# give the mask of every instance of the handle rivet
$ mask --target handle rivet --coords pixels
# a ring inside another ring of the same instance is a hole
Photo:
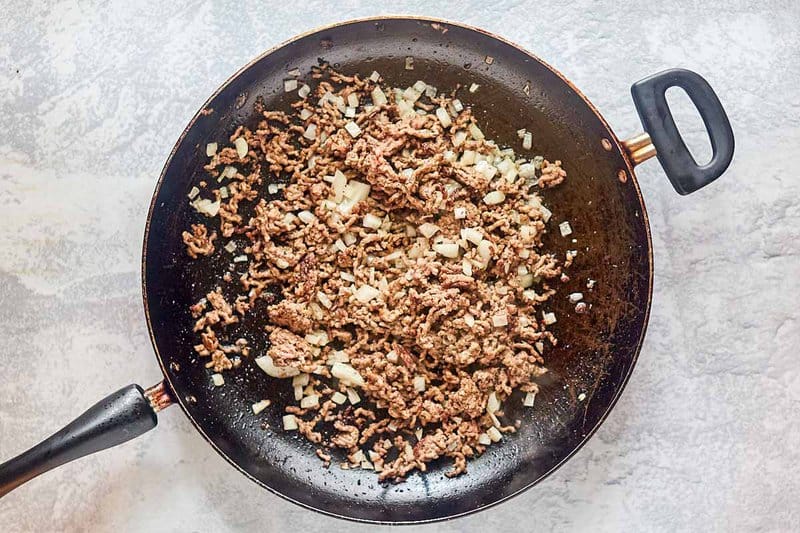
[[[617,174],[618,180],[622,183],[626,183],[628,179],[628,176],[626,171],[622,169],[620,169]]]
[[[601,139],[601,144],[605,151],[611,152],[612,148],[612,144],[609,139],[605,138]]]

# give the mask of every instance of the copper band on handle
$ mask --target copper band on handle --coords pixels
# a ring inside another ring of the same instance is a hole
[[[151,406],[156,413],[168,407],[174,403],[174,401],[167,389],[164,381],[163,381],[145,390],[144,394]]]
[[[622,144],[626,150],[634,166],[638,165],[656,155],[656,150],[651,140],[650,136],[646,133],[642,133],[627,140],[622,140]]]

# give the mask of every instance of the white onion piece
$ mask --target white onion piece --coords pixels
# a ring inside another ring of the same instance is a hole
[[[332,309],[333,303],[329,297],[322,291],[318,291],[317,298],[321,305],[327,309]],[[341,242],[340,240],[336,242]]]
[[[460,112],[463,111],[463,104],[458,99],[454,99],[452,102],[453,107],[456,112]]]
[[[365,381],[358,371],[348,364],[339,362],[338,362],[331,366],[331,374],[340,380],[346,385],[351,386],[365,386]]]
[[[363,227],[376,230],[381,227],[383,222],[381,218],[371,213],[367,213],[364,217],[362,223]]]
[[[307,396],[303,397],[300,401],[300,407],[303,409],[319,406],[319,395],[314,394]]]
[[[483,133],[480,129],[476,124],[473,123],[469,125],[468,130],[473,139],[480,141],[486,139]]]
[[[461,164],[466,165],[474,165],[476,160],[476,155],[475,151],[471,150],[465,150],[462,154],[460,161]]]
[[[216,154],[218,146],[219,145],[215,142],[213,143],[208,143],[206,147],[206,154],[208,157],[212,157]]]
[[[405,70],[414,70],[414,58],[410,56],[406,56],[404,66]]]
[[[303,134],[303,137],[310,140],[315,140],[317,136],[317,125],[312,123],[307,126],[306,129]]]
[[[508,325],[508,316],[506,312],[502,312],[492,316],[492,322],[494,327],[504,327]]]
[[[299,88],[298,93],[299,97],[304,99],[310,94],[311,90],[310,86],[306,85],[308,84],[304,84]]]
[[[567,221],[565,221],[559,224],[559,228],[561,235],[565,237],[571,234],[572,234],[572,229],[570,223]]]
[[[356,235],[351,232],[345,232],[343,235],[343,239],[346,245],[349,246],[354,245],[357,240],[357,239]]]
[[[207,199],[198,198],[190,204],[195,208],[196,211],[200,213],[210,217],[214,217],[218,214],[220,206],[220,201],[218,200],[213,202]]]
[[[452,121],[449,115],[445,109],[441,107],[437,108],[435,113],[437,118],[440,122],[443,127],[447,128],[452,125]]]
[[[491,245],[489,241],[483,240],[478,244],[477,249],[478,254],[484,262],[484,263],[488,263],[491,259],[492,252],[491,249]]]
[[[197,197],[200,192],[199,188],[195,186],[193,186],[187,196],[191,200]]]
[[[269,406],[271,402],[268,400],[262,400],[260,401],[255,403],[251,405],[251,408],[254,414],[257,415],[261,413],[263,411]]]
[[[480,85],[475,83],[472,83],[469,88],[469,92],[471,93],[475,93],[479,89]]]
[[[378,82],[380,78],[380,74],[376,71],[373,71],[369,77],[369,80],[374,82]]]
[[[305,224],[310,224],[317,220],[317,218],[314,214],[306,210],[304,210],[297,213],[297,217]]]
[[[288,93],[293,91],[297,89],[298,85],[298,83],[297,79],[287,79],[289,80],[284,80],[284,91]]]
[[[429,223],[422,223],[418,228],[419,231],[424,237],[430,239],[434,235],[441,229],[437,225]]]
[[[493,442],[497,442],[501,440],[502,440],[502,435],[496,427],[490,427],[487,431],[486,433],[491,440]]]
[[[347,132],[354,138],[358,137],[361,133],[361,129],[355,122],[351,121],[346,123],[344,127]]]
[[[222,375],[218,373],[215,373],[211,375],[211,379],[214,386],[218,387],[224,385],[225,381]]]
[[[465,324],[469,327],[470,327],[474,326],[475,322],[475,318],[469,313],[465,313],[464,318]]]
[[[523,400],[523,406],[528,407],[533,407],[534,405],[535,397],[535,393],[533,392],[527,392]]]
[[[467,136],[467,132],[463,130],[459,130],[454,133],[452,141],[454,146],[457,147],[461,145],[466,140]]]
[[[543,312],[543,320],[546,325],[551,325],[557,322],[556,315],[552,312]]]
[[[413,386],[415,391],[420,392],[424,392],[426,388],[426,384],[425,379],[423,376],[415,376],[413,379]]]
[[[532,145],[532,135],[530,132],[526,132],[523,137],[523,140],[522,145],[524,149],[529,150],[531,149]]]
[[[352,405],[356,405],[356,404],[360,403],[361,399],[357,392],[353,389],[351,388],[347,388],[346,391],[348,399]]]
[[[478,443],[485,446],[491,445],[492,441],[490,437],[489,437],[487,433],[481,433],[478,438]]]
[[[331,400],[338,405],[342,405],[346,400],[347,402],[347,396],[338,391],[331,396]]]
[[[307,373],[302,373],[297,375],[292,378],[292,386],[299,386],[304,387],[308,385],[310,380],[310,375]]]
[[[483,235],[481,231],[477,228],[463,228],[460,232],[461,237],[465,240],[470,242],[477,246],[483,242]]]
[[[444,242],[432,245],[433,250],[440,255],[449,258],[457,258],[459,254],[459,246],[455,243]]]
[[[526,179],[530,178],[535,177],[535,167],[530,163],[525,163],[521,165],[520,164],[518,172],[520,176]]]
[[[534,283],[534,275],[530,273],[521,275],[519,277],[520,286],[524,289],[531,287]]]
[[[298,430],[298,426],[296,418],[293,414],[289,414],[282,417],[283,424],[283,429],[286,431]]]
[[[244,137],[238,137],[234,142],[237,153],[240,159],[244,158],[247,154],[249,149],[247,141]]]
[[[268,354],[254,359],[259,368],[269,376],[282,379],[297,376],[300,372],[298,369],[293,367],[279,367],[274,365],[272,358]]]
[[[387,104],[388,100],[385,94],[379,86],[376,86],[371,92],[372,101],[374,105],[379,106]]]
[[[583,294],[580,292],[574,292],[576,293],[571,293],[568,297],[570,303],[577,303],[583,299]]]
[[[488,396],[487,400],[486,409],[487,413],[494,413],[500,409],[501,405],[500,401],[497,397],[495,392],[491,392]]]
[[[301,385],[295,385],[293,388],[295,401],[301,401],[304,395],[303,386]]]
[[[454,208],[454,218],[457,219],[465,219],[467,215],[467,209],[464,207],[458,207]]]
[[[496,191],[491,191],[484,196],[483,201],[488,205],[494,205],[502,203],[505,199],[505,196],[503,192],[495,190]]]
[[[354,297],[359,301],[363,303],[369,303],[372,299],[376,298],[381,295],[381,291],[370,285],[366,284],[359,287],[355,292]]]
[[[359,103],[359,98],[357,93],[353,92],[347,96],[347,105],[351,107],[358,107]]]
[[[237,246],[235,242],[231,241],[230,241],[223,247],[227,252],[232,253],[236,250]]]

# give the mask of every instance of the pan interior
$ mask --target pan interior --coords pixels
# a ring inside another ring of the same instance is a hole
[[[647,221],[633,175],[621,183],[617,172],[628,167],[611,132],[585,102],[562,78],[536,59],[485,33],[456,25],[411,19],[356,21],[306,35],[260,58],[228,82],[206,105],[214,113],[197,115],[169,159],[154,197],[145,244],[144,277],[149,326],[163,370],[184,410],[217,450],[256,481],[287,498],[323,512],[357,520],[391,522],[434,520],[458,515],[496,503],[537,482],[570,456],[598,426],[622,389],[636,359],[646,323],[652,275]],[[286,109],[290,99],[283,91],[283,80],[295,66],[305,74],[322,57],[342,72],[368,75],[376,69],[390,85],[404,87],[419,79],[445,90],[474,83],[481,85],[477,93],[460,92],[460,99],[474,109],[487,136],[507,146],[518,147],[517,128],[532,130],[535,152],[551,160],[562,159],[569,180],[545,195],[545,204],[554,212],[546,245],[563,255],[568,250],[580,251],[562,293],[583,292],[592,307],[589,313],[577,315],[565,297],[552,301],[558,321],[552,328],[561,343],[545,356],[549,370],[533,409],[510,406],[509,417],[523,421],[520,430],[469,463],[468,473],[453,479],[445,478],[448,463],[433,463],[426,474],[414,474],[403,484],[379,484],[373,472],[340,469],[336,462],[327,470],[315,456],[314,447],[296,434],[281,431],[281,409],[291,398],[291,386],[268,378],[248,359],[240,369],[226,373],[224,388],[212,386],[203,362],[196,360],[189,306],[217,285],[221,266],[188,259],[179,234],[200,218],[187,203],[186,192],[202,178],[206,143],[227,138],[239,124],[254,122],[253,103],[261,96],[269,108]],[[250,405],[267,397],[273,406],[256,418]],[[565,239],[556,228],[561,221],[569,221],[575,233]],[[414,70],[404,69],[405,56],[414,57]],[[587,279],[597,280],[593,291],[586,290]],[[611,140],[612,149],[607,152],[600,141]]]

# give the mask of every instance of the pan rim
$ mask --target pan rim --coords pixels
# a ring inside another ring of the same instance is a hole
[[[408,525],[434,523],[459,518],[491,508],[508,501],[542,482],[579,452],[603,424],[621,397],[638,362],[649,322],[652,300],[654,272],[652,238],[649,219],[633,163],[618,137],[600,112],[578,88],[558,70],[531,52],[511,41],[486,30],[465,23],[434,17],[410,15],[379,15],[351,19],[316,27],[296,35],[270,48],[249,61],[230,76],[209,96],[182,131],[167,158],[155,186],[146,218],[143,240],[141,266],[141,283],[145,317],[149,337],[163,376],[175,401],[199,433],[213,449],[239,472],[258,485],[279,497],[303,508],[336,518],[358,523],[382,525]],[[184,398],[174,393],[175,389],[156,342],[147,293],[147,245],[158,196],[169,168],[178,149],[210,103],[237,78],[262,60],[290,44],[313,35],[339,27],[388,20],[447,25],[482,34],[511,47],[552,72],[582,100],[605,128],[614,147],[621,154],[636,194],[646,235],[648,267],[647,291],[641,331],[629,367],[604,412],[593,427],[571,451],[549,469],[534,480],[512,493],[490,502],[465,511],[430,518],[395,521],[365,519],[322,509],[290,497],[256,478],[219,448],[190,413]]]

